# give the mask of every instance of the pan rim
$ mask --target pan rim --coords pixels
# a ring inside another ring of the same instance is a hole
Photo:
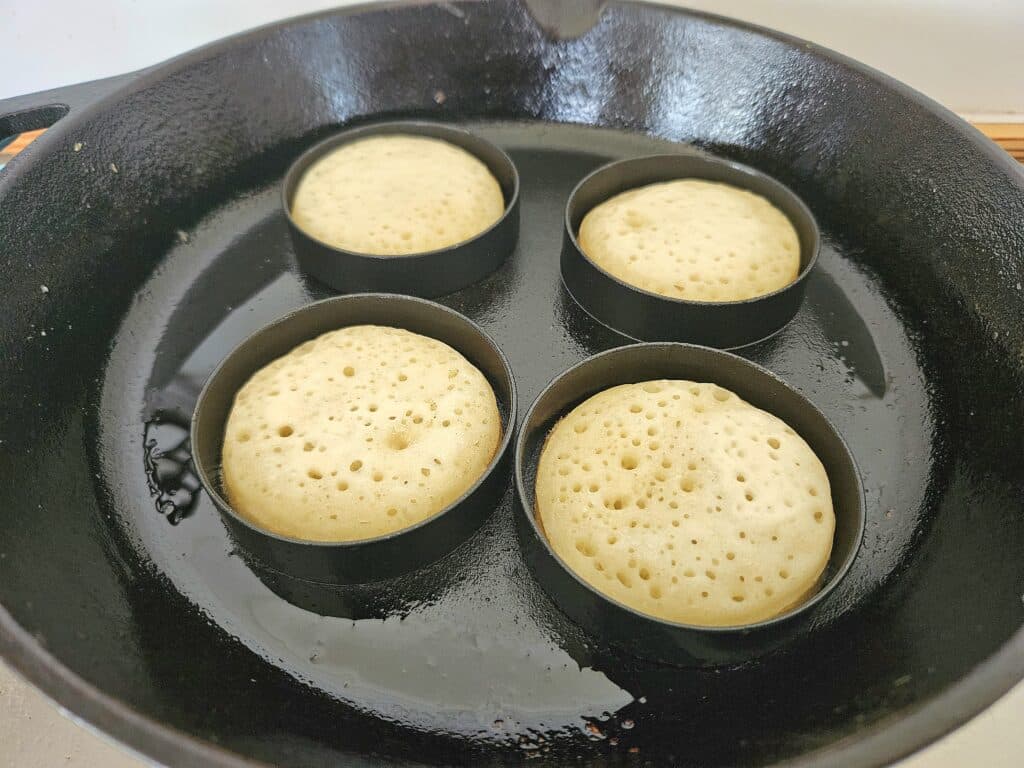
[[[199,759],[216,768],[270,768],[269,764],[241,756],[215,744],[155,720],[89,682],[61,662],[15,620],[6,607],[0,604],[0,656],[21,679],[25,680],[76,723],[87,725],[114,740],[119,747],[147,761],[158,759],[169,765],[198,765],[191,760]],[[988,708],[1020,682],[1024,671],[1024,627],[1016,632],[996,653],[981,662],[970,673],[929,700],[912,706],[908,714],[893,713],[858,733],[806,754],[774,765],[778,768],[831,768],[840,757],[849,768],[877,768],[906,757],[935,742]],[[892,725],[902,724],[900,735],[915,731],[913,740],[900,742]],[[350,766],[378,766],[350,753]],[[860,747],[861,755],[848,754],[853,746]]]
[[[89,682],[58,660],[0,604],[0,658],[57,704],[116,739],[131,750],[142,751],[169,764],[197,765],[197,759],[217,768],[252,768],[267,765],[232,753],[208,741],[147,716]],[[909,755],[967,722],[1024,679],[1024,627],[1020,628],[975,668],[931,698],[893,714],[848,737],[777,765],[787,768],[829,767],[839,761],[854,768],[879,766]],[[631,5],[651,11],[697,19],[772,40],[806,52],[856,74],[921,108],[960,136],[966,144],[1024,192],[1024,167],[949,109],[894,78],[838,52],[785,33],[718,14],[649,2],[615,2],[608,6]],[[107,95],[60,120],[36,141],[36,156],[65,140],[73,131],[116,102],[187,68],[221,54],[244,42],[262,40],[276,30],[324,19],[377,11],[411,8],[420,2],[367,3],[301,15],[228,36],[138,71],[138,76]],[[10,189],[22,173],[32,167],[31,155],[0,176],[0,196]],[[359,756],[348,755],[352,765],[368,764]]]

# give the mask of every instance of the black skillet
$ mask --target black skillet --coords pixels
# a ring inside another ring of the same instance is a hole
[[[500,2],[374,7],[323,14],[263,28],[133,75],[0,103],[0,134],[58,123],[0,174],[0,263],[4,286],[0,334],[0,650],[9,663],[69,710],[159,762],[188,766],[509,763],[533,756],[546,763],[718,765],[878,765],[903,755],[961,724],[1024,675],[1024,396],[1024,175],[1011,159],[944,109],[882,75],[810,44],[719,18],[651,6],[608,3],[602,13],[568,13],[589,4],[535,1],[528,6]],[[279,200],[280,177],[302,150],[345,123],[411,116],[460,122],[508,151],[522,175],[522,228],[519,247],[497,273],[441,301],[483,325],[511,360],[524,409],[556,372],[625,340],[588,320],[558,284],[558,259],[565,196],[584,175],[609,159],[666,151],[683,141],[771,173],[803,197],[822,224],[823,247],[798,315],[779,334],[741,353],[784,377],[820,408],[844,434],[864,476],[868,518],[865,542],[846,580],[827,597],[832,621],[768,658],[722,670],[680,670],[623,656],[580,635],[530,579],[515,545],[510,493],[477,535],[419,576],[425,596],[384,621],[318,618],[279,600],[234,556],[223,526],[189,470],[185,428],[198,387],[224,354],[251,330],[329,291],[297,272]]]

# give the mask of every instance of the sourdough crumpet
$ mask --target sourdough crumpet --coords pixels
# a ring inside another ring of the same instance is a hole
[[[695,179],[683,179],[640,187],[619,194],[588,211],[581,224],[577,241],[586,256],[607,272],[633,286],[671,298],[697,301],[724,302],[747,299],[773,292],[793,282],[800,269],[800,247],[797,233],[789,219],[763,196],[726,184]]]
[[[299,181],[290,207],[293,220],[303,231],[326,244],[349,251],[373,255],[398,256],[431,251],[451,246],[481,234],[503,215],[505,203],[500,186],[485,164],[468,152],[444,140],[414,135],[388,135],[365,138],[341,145],[313,163]]]
[[[501,439],[501,421],[494,393],[485,376],[458,352],[442,342],[401,329],[366,325],[335,330],[305,343],[256,372],[238,393],[227,422],[222,454],[224,487],[235,512],[264,529],[296,538],[320,541],[350,541],[385,535],[416,524],[449,505],[472,486],[489,466]]]
[[[771,618],[805,600],[818,586],[831,552],[835,523],[829,481],[823,465],[803,439],[778,418],[751,405],[730,392],[713,384],[674,380],[660,380],[612,387],[584,401],[556,424],[543,447],[536,477],[536,513],[551,547],[577,575],[602,593],[636,610],[661,619],[706,626],[740,625]]]

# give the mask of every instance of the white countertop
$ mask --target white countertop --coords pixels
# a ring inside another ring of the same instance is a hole
[[[115,745],[63,717],[58,709],[33,688],[14,676],[9,669],[0,664],[0,768],[50,768],[54,766],[120,768],[142,768],[146,764]],[[962,728],[899,764],[898,768],[960,768],[971,765],[987,768],[1019,768],[1024,750],[1024,683],[1021,683],[1002,699]]]

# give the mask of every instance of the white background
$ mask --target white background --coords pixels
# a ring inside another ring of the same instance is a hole
[[[692,0],[676,3],[745,19],[797,35],[848,54],[893,75],[961,113],[1024,113],[1024,0]],[[349,4],[342,0],[157,0],[0,0],[0,98],[107,76],[141,68],[226,35],[289,16]]]

